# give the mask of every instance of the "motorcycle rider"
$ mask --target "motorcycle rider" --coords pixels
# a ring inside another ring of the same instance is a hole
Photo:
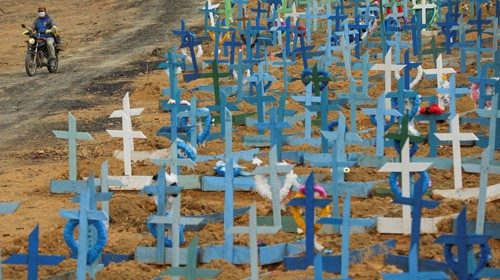
[[[49,55],[49,64],[55,59],[55,48],[54,44],[58,38],[57,31],[56,21],[51,17],[48,14],[45,7],[39,7],[37,17],[32,25],[32,29],[39,33],[40,33],[40,37],[44,38],[46,41],[46,45]]]

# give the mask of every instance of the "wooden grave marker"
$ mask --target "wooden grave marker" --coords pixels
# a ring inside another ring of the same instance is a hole
[[[410,197],[410,174],[413,172],[421,172],[426,170],[433,164],[429,163],[422,163],[410,162],[410,154],[409,147],[410,139],[407,139],[404,143],[401,153],[401,163],[386,163],[379,170],[379,172],[396,172],[401,173],[401,179],[402,193],[403,197]],[[377,228],[380,233],[397,233],[410,234],[410,229],[411,211],[409,206],[403,206],[403,218],[391,218],[379,217],[377,223]],[[422,232],[432,232],[433,228],[429,228],[429,224],[422,224]]]
[[[57,255],[39,255],[39,227],[37,224],[30,234],[28,240],[28,250],[26,254],[16,254],[12,255],[7,259],[2,264],[15,265],[26,265],[28,270],[27,277],[28,280],[38,280],[38,270],[39,266],[56,266],[60,264],[66,257]],[[0,268],[0,278],[2,278],[1,272]],[[1,260],[0,263],[1,266]]]
[[[77,140],[85,140],[83,141],[93,140],[90,134],[86,132],[77,132],[76,123],[76,118],[68,111],[68,131],[58,131],[54,130],[53,132],[56,138],[63,139],[68,139],[68,151],[69,159],[68,157],[69,169],[69,175],[68,180],[77,180]]]
[[[97,210],[93,207],[91,208],[92,201],[98,198],[91,193],[95,192],[94,177],[90,176],[86,181],[85,187],[81,189],[78,201],[80,205],[80,209],[78,210],[60,209],[60,216],[69,220],[78,220],[79,232],[89,232],[89,221],[104,221],[109,220],[107,216],[102,210]],[[86,274],[89,273],[91,277],[95,277],[95,273],[103,267],[100,265],[94,266],[93,264],[89,264],[88,253],[92,237],[85,234],[79,234],[78,241],[77,269],[76,276],[78,280],[86,280]],[[108,197],[112,194],[108,193]]]
[[[198,243],[200,237],[196,236],[189,245],[187,249],[187,262],[186,266],[182,267],[171,267],[161,274],[161,276],[181,276],[188,280],[195,280],[200,278],[207,279],[214,278],[221,273],[221,270],[213,269],[207,269],[197,268],[198,256]]]
[[[249,226],[234,226],[228,230],[233,234],[248,234],[249,236],[250,259],[251,275],[250,279],[255,280],[259,279],[259,257],[257,241],[257,234],[274,234],[280,230],[282,226],[257,226],[257,218],[256,207],[255,202],[251,207],[249,212],[250,216],[249,222]]]

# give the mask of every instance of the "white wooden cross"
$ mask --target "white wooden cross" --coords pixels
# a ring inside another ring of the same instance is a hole
[[[122,105],[123,109],[121,110],[117,110],[113,111],[109,118],[123,118],[123,116],[126,116],[131,119],[132,116],[137,116],[141,114],[143,112],[144,108],[135,108],[131,109],[130,107],[130,103],[129,92],[127,92],[122,101]],[[130,145],[132,145],[130,149],[132,154],[134,151],[134,147],[133,140]]]
[[[292,21],[292,26],[295,26],[297,21],[300,15],[301,17],[302,13],[298,13],[296,9],[296,5],[294,1],[291,8],[292,12],[290,13],[285,14],[285,20],[287,17],[291,17]]]
[[[389,48],[385,56],[383,64],[374,64],[370,69],[370,70],[375,71],[384,71],[384,75],[385,87],[384,93],[387,93],[392,91],[392,72],[400,73],[398,72],[404,69],[405,65],[402,65],[392,64],[392,48],[393,47]],[[387,106],[388,105],[386,101],[386,108]],[[390,103],[389,101],[389,105],[390,107]]]
[[[428,23],[426,22],[427,18],[427,10],[430,9],[434,9],[436,8],[436,4],[432,3],[427,3],[427,0],[421,0],[421,3],[417,5],[415,0],[413,0],[413,9],[416,10],[421,10],[422,23],[424,24]]]
[[[284,164],[278,164],[277,157],[277,150],[275,145],[269,150],[269,166],[257,166],[252,173],[254,175],[260,175],[269,174],[270,178],[270,186],[272,199],[273,217],[273,225],[281,228],[282,224],[281,213],[280,190],[280,181],[278,175],[280,173],[288,173],[293,169],[294,165]]]
[[[402,197],[410,197],[410,174],[413,172],[421,172],[426,170],[433,164],[428,162],[410,162],[409,139],[407,139],[402,148],[401,155],[401,163],[386,163],[377,171],[382,172],[397,172],[401,173],[401,179]],[[408,234],[411,232],[411,207],[408,205],[403,205],[403,220],[402,218],[403,233]]]
[[[443,75],[445,74],[449,74],[456,73],[456,71],[452,68],[443,68],[442,58],[442,54],[440,54],[436,60],[436,68],[434,69],[425,69],[424,72],[425,75],[436,75],[437,84],[438,88],[442,88],[443,86]]]
[[[455,114],[451,121],[451,133],[435,133],[437,138],[442,141],[452,141],[452,149],[454,177],[454,186],[455,190],[462,189],[462,173],[461,150],[460,141],[473,141],[479,139],[472,133],[460,133],[459,120],[459,114]]]
[[[133,142],[134,138],[146,139],[146,136],[142,132],[138,131],[133,131],[130,117],[126,116],[125,112],[121,112],[122,116],[122,130],[106,130],[112,137],[121,138],[123,139],[123,151],[124,173],[125,176],[131,176],[132,174],[131,159],[133,146]]]
[[[207,6],[203,6],[202,10],[204,11],[206,7],[207,8],[211,11],[211,10],[216,9],[219,7],[219,4],[211,4],[211,2],[212,1],[208,0],[208,4]],[[211,26],[215,26],[215,18],[213,13],[211,12],[209,12],[209,15]]]

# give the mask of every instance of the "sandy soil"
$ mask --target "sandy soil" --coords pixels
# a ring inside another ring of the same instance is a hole
[[[182,15],[189,16],[194,6],[190,5],[171,7],[179,1],[148,0],[139,2],[130,0],[76,1],[47,1],[46,5],[60,23],[67,45],[62,56],[61,69],[58,74],[50,75],[43,70],[34,78],[25,77],[22,66],[24,47],[18,24],[30,21],[37,4],[19,5],[15,0],[4,0],[0,5],[1,10],[0,37],[9,39],[0,49],[7,59],[0,63],[0,107],[3,111],[0,140],[0,201],[19,201],[23,204],[15,214],[0,217],[0,246],[3,256],[26,251],[28,234],[37,223],[41,228],[40,253],[70,255],[62,237],[62,230],[66,221],[59,216],[59,209],[77,207],[69,202],[70,195],[49,194],[49,180],[67,177],[67,147],[65,142],[54,138],[50,130],[65,130],[68,110],[78,119],[78,131],[89,131],[95,140],[78,144],[78,176],[82,178],[93,172],[98,172],[101,163],[108,158],[110,165],[110,174],[123,174],[123,163],[113,158],[113,151],[122,149],[121,141],[109,137],[105,130],[119,128],[121,122],[107,118],[112,111],[120,108],[122,95],[130,89],[132,106],[146,108],[142,115],[133,119],[133,129],[142,131],[149,139],[135,141],[136,150],[152,150],[170,147],[169,141],[156,136],[156,130],[169,123],[169,115],[157,109],[162,87],[168,86],[168,79],[163,71],[151,71],[159,58],[150,56],[151,51],[166,44],[165,36]],[[154,238],[146,231],[145,220],[156,209],[153,200],[136,192],[115,192],[111,203],[109,241],[105,251],[130,255],[138,245],[154,245]],[[210,194],[188,189],[182,193],[182,215],[195,215],[222,212],[224,207],[222,191]],[[152,279],[167,268],[162,266],[140,264],[134,261],[110,265],[98,274],[98,279]],[[371,197],[367,199],[352,199],[352,217],[401,216],[401,207],[392,203],[391,198]],[[398,243],[393,253],[408,254],[410,239],[406,236],[371,233],[351,235],[351,249],[363,248],[388,239],[396,239]],[[397,272],[396,267],[384,265],[382,256],[351,266],[351,278],[356,279],[380,279],[380,272]],[[424,211],[424,216],[431,217],[457,213],[463,206],[468,205],[468,218],[474,218],[477,206],[475,201],[463,202],[434,197],[442,203],[437,209]],[[188,242],[197,234],[202,245],[223,243],[223,224],[208,224],[201,232],[187,232],[186,237]],[[301,272],[285,272],[283,263],[261,268],[267,279],[306,279],[312,276],[312,269]],[[224,271],[217,279],[243,279],[250,274],[249,266],[235,266],[222,261],[215,261],[202,267],[218,268]],[[255,193],[236,192],[234,207],[248,206],[256,200],[259,215],[270,215],[272,206]],[[188,90],[196,86],[209,83],[210,79],[200,79],[190,83],[180,82],[184,100],[196,96],[202,106],[213,104],[213,94],[206,92]],[[442,246],[432,243],[438,235],[422,235],[420,253],[423,258],[442,260]],[[355,167],[345,178],[349,181],[385,180],[387,176],[373,168]],[[430,169],[433,188],[444,189],[453,187],[453,172]],[[275,235],[259,235],[259,241],[270,244],[302,239],[302,235],[281,232]],[[77,268],[74,260],[66,260],[60,266],[39,269],[42,277],[73,271]],[[233,134],[234,150],[243,150],[241,136],[256,133],[255,128],[238,126]],[[320,235],[318,241],[336,253],[340,252],[340,235]],[[222,154],[224,146],[221,140],[215,140],[198,148],[198,154]],[[133,173],[139,175],[152,175],[158,170],[150,162],[138,162],[133,165]],[[339,77],[329,85],[332,92],[342,92],[347,85],[346,81],[336,81],[345,74],[343,68],[332,67],[332,72]],[[21,279],[25,277],[25,267],[4,266],[4,279]],[[198,163],[194,170],[183,170],[183,174],[213,174],[214,162]],[[500,222],[500,201],[487,204],[486,220]],[[369,95],[378,96],[383,89],[382,77],[375,73]],[[415,89],[423,94],[433,94],[434,80],[424,80]],[[479,175],[464,173],[464,188],[478,187]],[[358,130],[373,128],[368,118],[358,110]],[[500,241],[490,241],[493,251],[493,265],[499,267]],[[460,112],[471,110],[471,99],[463,96],[457,107]],[[284,146],[284,150],[320,151],[310,145]],[[451,232],[451,219],[440,223],[440,234]],[[479,154],[481,149],[473,147],[462,148],[462,156]],[[362,148],[351,146],[349,152],[373,153],[375,148]],[[302,175],[309,174],[313,169],[307,166],[297,166],[295,172]],[[303,91],[303,86],[299,80],[290,84],[290,91]],[[302,66],[290,67],[290,76],[299,77]],[[450,156],[451,148],[447,146],[439,149],[439,156]],[[304,111],[298,103],[289,100],[287,108]],[[248,236],[242,235],[235,237],[237,244],[247,244]],[[255,111],[254,106],[243,102],[239,107],[244,111]],[[484,131],[480,127],[464,125],[462,131]],[[490,175],[489,184],[500,183],[500,175]],[[467,85],[466,75],[458,74],[458,84]],[[281,69],[271,68],[270,72],[278,78],[282,77]],[[315,168],[314,172],[329,175],[329,168]],[[236,219],[236,224],[247,225],[248,217]],[[418,155],[426,155],[429,147],[425,145],[419,150]],[[299,131],[303,128],[299,123],[287,132]],[[282,83],[274,83],[272,90],[283,89]],[[423,64],[429,68],[433,63],[426,57]],[[251,170],[252,164],[243,161],[242,165]],[[417,128],[425,133],[427,126],[422,124]],[[439,125],[439,131],[447,131],[447,125]],[[318,34],[317,42],[323,43],[322,35]],[[330,113],[329,119],[337,118],[336,113]],[[457,57],[455,53],[445,57],[453,59]],[[348,107],[341,111],[348,117]],[[232,84],[232,80],[226,79],[223,84]],[[205,44],[205,53],[209,53],[209,45]],[[386,149],[388,154],[394,156],[394,151]],[[195,30],[201,30],[194,21]],[[320,132],[315,128],[315,136]]]

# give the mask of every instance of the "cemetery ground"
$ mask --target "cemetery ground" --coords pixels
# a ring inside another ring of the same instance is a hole
[[[69,202],[71,195],[53,194],[49,193],[49,180],[67,177],[67,143],[54,137],[51,130],[67,130],[67,110],[78,119],[78,131],[90,132],[95,140],[78,143],[78,176],[80,180],[93,172],[97,175],[102,162],[108,158],[110,166],[109,174],[123,174],[123,162],[113,158],[113,151],[122,149],[122,141],[109,137],[105,130],[120,127],[120,121],[107,118],[113,110],[120,109],[121,99],[127,90],[131,90],[131,104],[137,108],[146,108],[143,114],[133,119],[133,129],[143,132],[149,139],[135,141],[135,150],[146,151],[168,148],[171,142],[155,135],[158,129],[169,122],[169,114],[160,111],[158,104],[162,88],[168,86],[168,78],[163,71],[151,70],[159,58],[148,56],[155,47],[165,46],[165,36],[179,21],[179,11],[168,15],[176,18],[167,23],[160,15],[146,11],[158,10],[162,1],[60,1],[59,10],[53,9],[65,31],[66,46],[59,73],[51,75],[42,71],[34,78],[25,78],[21,63],[24,53],[24,45],[17,28],[21,22],[29,22],[36,5],[18,10],[17,1],[5,0],[0,5],[0,15],[8,21],[0,23],[0,35],[6,32],[9,39],[5,45],[0,45],[0,53],[9,55],[0,65],[3,70],[0,76],[0,107],[2,111],[0,163],[0,201],[21,201],[21,206],[15,214],[0,217],[0,245],[2,256],[26,251],[28,235],[36,224],[40,225],[40,253],[68,255],[69,251],[62,238],[62,233],[66,220],[59,216],[60,208],[76,208]],[[132,254],[138,245],[154,245],[154,238],[146,229],[145,219],[155,210],[154,200],[134,192],[116,191],[111,201],[109,239],[105,252]],[[225,195],[221,192],[208,193],[195,190],[185,190],[182,196],[182,214],[188,216],[223,212]],[[366,199],[352,198],[352,217],[401,217],[401,206],[392,203],[390,197],[372,196]],[[150,279],[163,272],[165,267],[128,262],[112,264],[97,274],[98,279]],[[380,234],[374,230],[367,233],[354,233],[351,237],[351,249],[361,249],[385,240],[396,239],[397,243],[394,253],[408,255],[409,236]],[[350,271],[352,279],[380,279],[380,272],[398,272],[397,267],[384,265],[382,257],[375,257],[351,266]],[[442,203],[435,210],[423,209],[423,217],[434,217],[458,213],[465,204],[469,220],[476,218],[476,204],[474,200],[463,202],[433,196]],[[452,219],[447,219],[439,224],[440,234],[422,234],[420,250],[420,258],[443,260],[442,245],[433,243],[438,235],[452,232]],[[221,244],[224,240],[222,223],[208,224],[201,232],[186,232],[186,243],[190,242],[197,233],[200,237],[200,245]],[[259,215],[271,215],[271,203],[252,192],[235,192],[234,207],[245,207],[256,201]],[[249,266],[235,266],[222,261],[214,261],[202,266],[224,270],[218,279],[243,279],[249,275]],[[346,181],[370,181],[387,179],[387,174],[379,173],[375,168],[353,167],[350,173],[346,174]],[[273,271],[269,279],[304,279],[312,275],[312,270],[284,272],[283,264],[263,266],[263,271]],[[433,189],[453,189],[453,171],[430,168]],[[259,235],[258,240],[269,245],[302,239],[304,235],[281,232],[274,235]],[[41,277],[73,271],[76,267],[76,261],[67,259],[58,266],[40,269]],[[340,253],[340,235],[319,233],[319,242],[336,254]],[[198,155],[223,154],[224,146],[221,140],[213,140],[198,148]],[[242,135],[256,134],[256,129],[237,125],[233,134],[234,150],[243,150]],[[183,174],[214,174],[215,160],[205,163],[198,163],[194,169],[183,169]],[[133,174],[151,175],[157,172],[157,166],[147,161],[133,163]],[[25,279],[26,268],[18,266],[4,266],[4,279]],[[486,221],[500,222],[500,201],[487,203]],[[198,91],[184,94],[183,98],[188,100],[195,94],[202,106],[213,100],[212,93]],[[297,166],[294,170],[298,175],[307,175],[312,171],[329,177],[330,169]],[[463,188],[478,188],[479,175],[464,173]],[[493,266],[500,267],[500,241],[492,239],[490,243],[494,255]],[[459,112],[469,111],[474,107],[469,97],[465,96],[456,104]],[[359,112],[357,123],[360,130],[371,128],[370,119]],[[209,79],[200,79],[187,84],[181,80],[180,87],[187,89],[208,83]],[[372,97],[384,90],[383,78],[369,89]],[[478,155],[482,149],[474,147],[462,148],[462,156]],[[348,152],[374,153],[374,148],[348,147]],[[347,82],[337,82],[329,84],[333,91],[338,92],[347,87]],[[439,156],[451,157],[451,145],[438,149]],[[416,87],[422,95],[426,94],[426,85],[435,81],[424,80]],[[462,132],[477,132],[480,127],[472,125],[461,125]],[[248,236],[242,234],[234,239],[237,244],[248,244]],[[290,91],[302,90],[301,80],[290,84]],[[84,27],[90,14],[97,18],[91,28]],[[490,174],[489,184],[500,183],[500,175]],[[244,103],[239,107],[243,111],[255,111],[254,106]],[[300,77],[299,67],[290,67],[290,75]],[[300,110],[299,104],[291,100],[286,108]],[[428,154],[428,146],[424,145],[416,154],[422,156]],[[248,216],[236,220],[237,225],[248,225]],[[293,149],[320,151],[312,146],[304,145]],[[125,23],[112,20],[127,15],[132,18]],[[251,162],[238,162],[250,172],[253,168]],[[457,84],[466,84],[465,75],[458,74]],[[342,67],[334,67],[332,73],[343,76]],[[277,78],[282,75],[279,69],[269,69]],[[302,124],[298,124],[284,132],[298,131]],[[448,132],[448,125],[441,125],[438,132]],[[205,45],[205,59],[210,57],[209,46]],[[396,156],[392,148],[386,148],[387,155]],[[426,124],[419,124],[418,131],[426,131]],[[55,6],[56,1],[47,1],[46,7]],[[282,88],[282,84],[275,83],[272,89]],[[433,62],[428,58],[423,62],[430,66]],[[388,187],[385,181],[379,187]],[[346,108],[343,115],[350,116]],[[337,118],[333,112],[329,119]],[[93,40],[91,35],[100,32]],[[86,40],[88,45],[79,45]]]

